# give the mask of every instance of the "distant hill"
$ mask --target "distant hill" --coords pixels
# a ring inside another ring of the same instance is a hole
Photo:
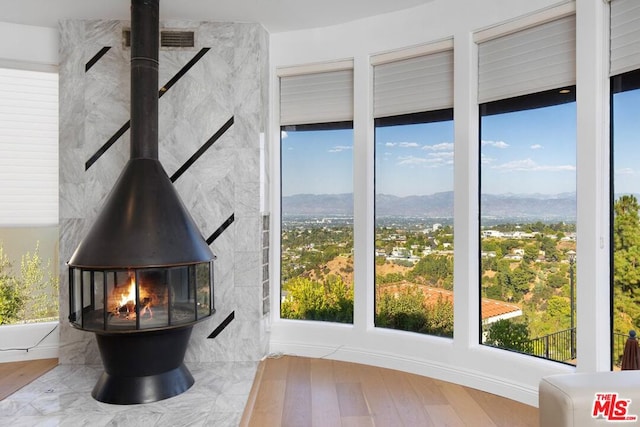
[[[526,195],[514,194],[482,195],[483,218],[507,218],[527,220],[559,220],[576,217],[576,200],[575,193],[564,193],[553,195],[530,194]],[[377,215],[386,216],[394,215],[431,217],[451,217],[453,212],[453,192],[443,192],[430,195],[401,197],[390,195],[377,195],[375,205]],[[324,194],[320,195],[304,194],[282,197],[282,212],[288,215],[344,215],[351,216],[353,212],[353,198],[352,193],[346,194]]]

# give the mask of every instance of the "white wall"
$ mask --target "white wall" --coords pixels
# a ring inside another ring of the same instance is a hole
[[[4,67],[27,68],[37,70],[49,70],[53,67],[57,67],[58,61],[58,33],[57,29],[45,27],[40,27],[0,22],[0,66]]]
[[[605,4],[595,1],[560,2],[549,0],[505,0],[467,1],[436,0],[413,9],[319,29],[273,34],[270,41],[272,130],[270,152],[279,153],[277,68],[345,59],[354,60],[354,187],[361,190],[355,197],[355,310],[353,326],[279,319],[278,298],[272,298],[272,330],[270,351],[367,363],[421,374],[478,388],[537,406],[537,389],[540,378],[548,374],[609,369],[608,195],[607,124],[605,49],[606,45]],[[478,223],[477,218],[478,159],[477,46],[474,40],[480,30],[486,30],[498,24],[529,25],[547,16],[576,9],[577,14],[578,112],[578,252],[582,260],[578,266],[577,335],[578,367],[574,367],[479,345]],[[454,262],[455,328],[453,340],[373,328],[374,275],[370,255],[374,253],[373,234],[373,135],[370,55],[449,38],[454,40],[455,199],[455,258]],[[272,247],[279,246],[279,173],[274,173],[272,192]],[[279,295],[279,262],[276,251],[271,251],[272,295]],[[279,171],[279,158],[272,158],[272,171]]]

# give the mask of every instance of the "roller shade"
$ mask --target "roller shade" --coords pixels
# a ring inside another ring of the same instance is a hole
[[[610,35],[611,39],[610,46],[610,74],[611,76],[634,70],[640,68],[640,1],[636,0],[612,0],[610,5],[611,9]]]
[[[373,70],[374,78],[374,117],[378,118],[419,112],[430,111],[453,107],[453,50],[446,51],[395,61],[374,66]]]
[[[0,183],[0,226],[49,225],[58,225],[58,74],[52,73],[0,68]]]
[[[479,64],[478,101],[482,103],[534,93],[575,84],[575,14],[480,43],[478,48]]]
[[[353,69],[280,77],[280,125],[293,125],[336,122],[353,120]]]

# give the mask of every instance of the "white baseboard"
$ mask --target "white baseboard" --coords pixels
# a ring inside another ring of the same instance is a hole
[[[59,322],[52,322],[36,323],[0,326],[0,363],[52,358],[58,358],[59,352]]]

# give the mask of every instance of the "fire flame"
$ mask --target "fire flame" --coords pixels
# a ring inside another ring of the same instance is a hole
[[[129,304],[135,304],[136,294],[135,288],[136,288],[135,275],[130,275],[129,281],[129,285],[128,290],[121,295],[120,300],[118,306],[123,307]]]
[[[114,312],[116,316],[124,315],[125,319],[135,319],[136,313],[136,287],[135,274],[129,274],[129,283],[123,291],[119,292],[119,301],[116,302]],[[153,313],[151,309],[152,301],[151,297],[147,295],[142,286],[139,286],[139,299],[140,307],[139,311],[140,317],[147,315],[148,317],[153,318]]]

